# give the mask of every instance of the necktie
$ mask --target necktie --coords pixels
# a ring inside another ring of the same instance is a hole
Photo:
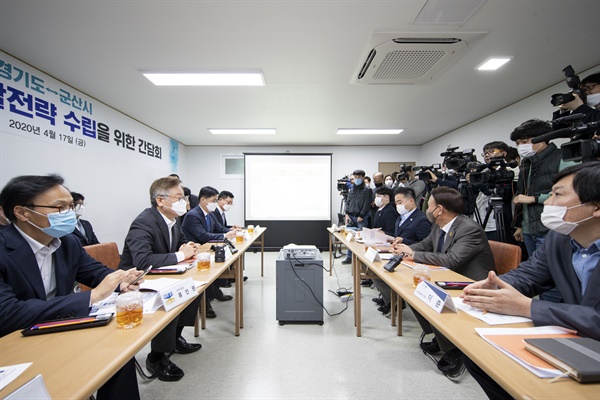
[[[210,217],[209,215],[206,215],[206,219],[207,231],[210,232],[211,232],[211,228]]]
[[[177,244],[175,240],[175,225],[171,228],[170,232],[171,240],[171,252],[175,252],[177,251],[176,246],[177,248]]]
[[[438,252],[442,252],[442,250],[445,240],[445,235],[446,235],[444,231],[440,231],[440,234],[438,242],[437,251]]]
[[[227,223],[225,213],[222,213],[223,221],[223,226],[227,227]]]

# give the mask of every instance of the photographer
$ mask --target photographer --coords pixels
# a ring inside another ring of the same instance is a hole
[[[427,188],[425,182],[417,178],[416,173],[411,166],[406,166],[407,182],[405,186],[411,188],[415,191],[415,199],[417,203],[418,209],[421,206],[423,198],[427,192]]]
[[[516,143],[519,154],[522,159],[516,193],[512,203],[517,205],[515,212],[514,226],[516,230],[513,237],[519,242],[524,242],[530,258],[542,244],[549,229],[542,224],[541,217],[544,201],[549,198],[552,185],[552,176],[572,163],[566,163],[561,160],[561,150],[553,143],[543,142],[532,144],[531,139],[552,131],[551,124],[536,118],[525,122],[518,127],[511,133],[510,139]],[[559,302],[561,297],[557,291],[553,294],[547,292],[539,296],[545,300]]]
[[[560,105],[560,110],[569,110],[573,114],[583,113],[585,116],[583,120],[584,123],[600,121],[600,72],[588,76],[582,80],[579,86],[580,92],[586,96],[582,99],[578,92],[573,90],[572,94],[575,99],[567,103]]]
[[[348,193],[346,208],[345,222],[347,226],[353,226],[360,230],[363,226],[368,227],[370,226],[370,212],[372,196],[372,190],[366,187],[363,180],[366,174],[363,170],[355,170],[353,173],[354,180],[353,184]],[[341,264],[351,264],[351,253],[349,249],[347,258]]]

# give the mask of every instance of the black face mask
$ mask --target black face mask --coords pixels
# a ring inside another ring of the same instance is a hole
[[[375,187],[378,188],[383,186],[383,183],[375,183]]]

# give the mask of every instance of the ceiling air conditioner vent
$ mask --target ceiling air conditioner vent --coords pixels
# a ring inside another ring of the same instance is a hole
[[[472,41],[485,33],[460,33],[461,37],[456,33],[446,36],[435,34],[426,34],[420,33],[414,33],[415,37],[405,34],[382,33],[373,35],[371,43],[379,41],[379,44],[372,47],[356,76],[357,81],[363,84],[421,84],[428,83],[437,77],[468,49],[467,38]],[[387,35],[387,40],[382,41],[382,35]]]

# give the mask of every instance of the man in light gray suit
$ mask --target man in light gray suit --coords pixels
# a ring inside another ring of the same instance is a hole
[[[461,194],[457,190],[447,187],[438,187],[432,190],[431,195],[428,201],[427,217],[433,223],[431,233],[423,241],[408,246],[404,244],[397,244],[392,247],[395,254],[404,253],[406,259],[421,263],[436,265],[446,267],[474,280],[484,279],[490,271],[495,271],[495,266],[493,256],[484,230],[476,222],[462,214],[464,207]],[[431,355],[444,351],[443,355],[437,363],[437,368],[450,378],[460,376],[464,371],[462,360],[462,354],[458,348],[431,325],[426,319],[413,309],[415,316],[423,329],[424,333],[421,339],[421,347],[426,354]],[[431,342],[423,342],[424,335],[432,333],[436,334]]]

